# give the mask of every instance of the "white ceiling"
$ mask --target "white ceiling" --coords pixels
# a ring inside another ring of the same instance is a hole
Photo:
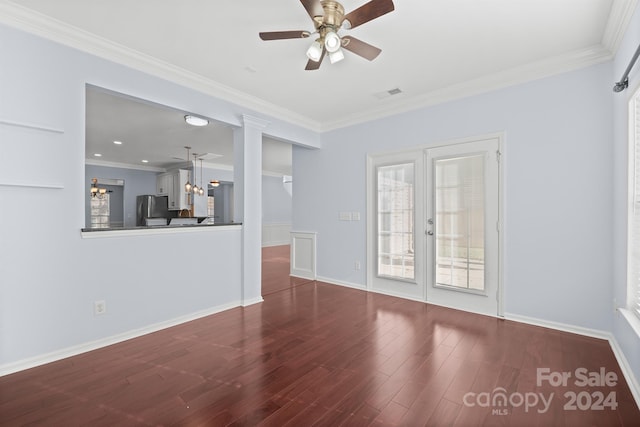
[[[498,88],[610,60],[614,54],[638,0],[394,0],[396,10],[343,34],[350,34],[383,50],[372,63],[347,51],[345,61],[330,65],[327,58],[318,71],[305,71],[305,52],[313,38],[271,41],[259,40],[258,31],[313,30],[312,22],[299,0],[164,0],[0,0],[0,21],[180,83],[320,132]],[[365,4],[367,0],[342,0],[346,12]],[[385,97],[376,96],[398,87],[403,93]]]

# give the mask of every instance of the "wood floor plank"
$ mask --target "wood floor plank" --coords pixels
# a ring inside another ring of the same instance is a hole
[[[546,329],[317,282],[285,283],[282,290],[265,295],[263,304],[234,309],[77,356],[0,378],[0,426],[44,425],[139,426],[312,426],[398,426],[435,425],[474,426],[638,426],[640,413],[607,341]],[[577,368],[614,373],[618,379],[614,386],[579,387],[570,382],[565,386],[537,385],[537,368],[547,368],[555,372],[574,372]],[[482,404],[481,393],[490,394],[502,389],[507,395],[532,393],[555,394],[550,406],[543,412],[520,405],[494,406]],[[564,392],[615,392],[617,408],[602,410],[567,410]]]

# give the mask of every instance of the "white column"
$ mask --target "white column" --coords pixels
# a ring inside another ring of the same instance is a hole
[[[243,223],[242,244],[242,305],[246,306],[262,301],[261,290],[261,251],[262,229],[262,131],[269,123],[257,118],[243,115],[243,128],[235,130],[234,135],[234,221]]]

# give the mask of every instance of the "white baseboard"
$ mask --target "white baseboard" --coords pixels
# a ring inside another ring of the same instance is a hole
[[[281,241],[276,241],[264,242],[262,243],[262,247],[270,247],[281,246],[290,245],[290,241],[289,240],[283,241],[285,240]]]
[[[640,408],[640,384],[634,374],[628,361],[613,334],[610,334],[609,342],[614,354],[632,394],[638,407]]]
[[[342,281],[338,281],[334,279],[319,276],[314,280],[321,282],[333,285],[335,285],[362,290],[366,291],[367,290],[365,286],[363,285],[347,282]]]
[[[264,300],[261,295],[258,297],[252,299],[244,300],[243,301],[241,305],[243,306],[241,307],[247,307],[251,305],[257,304],[263,302]]]
[[[527,324],[576,334],[601,339],[608,340],[611,335],[609,332],[587,328],[551,321],[519,315],[511,313],[505,313],[505,319]]]
[[[561,331],[596,338],[607,340],[617,361],[638,407],[640,408],[640,385],[632,370],[630,365],[618,343],[614,335],[610,332],[586,328],[550,321],[518,315],[510,313],[505,313],[505,319],[514,321]]]
[[[237,307],[242,305],[239,301],[221,305],[165,321],[157,323],[141,328],[93,341],[69,347],[34,357],[2,365],[0,365],[0,376],[7,375],[84,353],[145,335],[175,326]]]

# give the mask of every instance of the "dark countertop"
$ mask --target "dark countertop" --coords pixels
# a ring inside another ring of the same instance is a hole
[[[242,223],[231,222],[233,223],[194,224],[174,225],[144,226],[127,227],[111,228],[82,228],[81,231],[84,232],[95,232],[112,231],[135,230],[146,230],[169,229],[176,228],[180,229],[185,228],[195,228],[210,227],[229,226],[242,225]]]

